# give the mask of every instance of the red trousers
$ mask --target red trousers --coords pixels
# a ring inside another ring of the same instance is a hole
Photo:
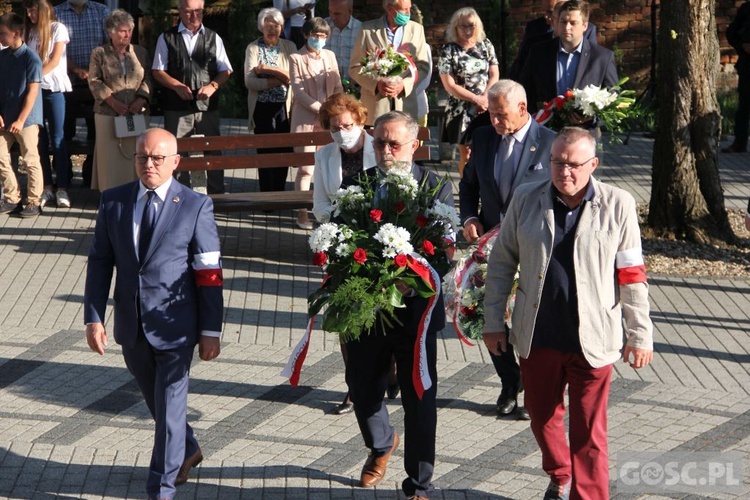
[[[565,485],[572,477],[571,499],[586,499],[601,500],[609,498],[609,480],[607,438],[607,407],[612,368],[612,364],[598,369],[591,367],[581,354],[572,354],[550,349],[533,349],[528,358],[520,360],[522,381],[525,392],[524,402],[531,419],[531,427],[542,453],[542,467],[555,484]],[[569,394],[569,430],[570,446],[566,438],[564,418],[565,413],[564,394],[567,385]]]

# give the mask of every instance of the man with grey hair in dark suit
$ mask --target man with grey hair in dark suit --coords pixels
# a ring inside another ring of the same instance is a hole
[[[536,123],[527,111],[526,93],[520,83],[505,79],[494,84],[488,92],[488,109],[491,125],[477,129],[472,138],[472,153],[459,185],[459,194],[461,218],[464,226],[463,235],[467,242],[473,242],[501,222],[516,188],[521,184],[549,178],[549,152],[555,137],[554,132]],[[521,388],[520,369],[511,348],[500,356],[490,353],[493,364],[502,382],[502,388],[496,407],[498,418],[513,414],[522,419],[528,419],[525,409],[517,405],[517,396]]]

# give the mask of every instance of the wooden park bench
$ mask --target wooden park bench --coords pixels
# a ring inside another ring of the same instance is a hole
[[[331,134],[327,131],[313,132],[269,134],[256,135],[251,134],[220,136],[178,138],[178,150],[182,156],[177,171],[197,172],[201,171],[283,167],[296,167],[314,164],[314,152],[258,153],[258,148],[288,148],[306,146],[322,146],[332,142]],[[211,195],[216,212],[228,212],[312,208],[313,204],[312,190],[308,191],[252,192],[241,192]],[[414,160],[430,160],[429,147],[422,144],[415,154]],[[418,136],[419,140],[427,142],[430,138],[429,128],[421,127]],[[189,156],[193,153],[221,152],[221,155]]]

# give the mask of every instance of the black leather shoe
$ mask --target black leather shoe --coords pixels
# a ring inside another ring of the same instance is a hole
[[[499,399],[496,409],[498,417],[503,417],[507,416],[511,414],[515,411],[517,407],[517,403],[515,398],[506,398]]]
[[[354,407],[353,403],[349,402],[341,402],[332,412],[333,414],[338,415],[342,415],[347,414],[353,412],[354,408]]]
[[[519,420],[530,421],[530,416],[527,409],[525,407],[521,406],[517,406],[515,411],[516,419]]]
[[[516,410],[517,404],[518,389],[503,387],[497,401],[496,405],[497,417],[504,417],[511,414]]]

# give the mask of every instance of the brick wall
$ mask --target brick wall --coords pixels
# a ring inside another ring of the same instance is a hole
[[[599,43],[615,52],[620,76],[629,76],[632,83],[641,89],[649,82],[652,46],[651,0],[601,0],[591,2],[592,7],[591,20],[597,26]],[[720,42],[722,67],[718,83],[721,88],[730,88],[736,85],[736,74],[733,66],[737,56],[726,41],[725,31],[743,0],[716,0],[715,5],[716,24]],[[459,4],[453,0],[412,0],[421,8],[425,16],[426,33],[429,42],[437,49],[442,42],[442,33],[453,12],[460,6],[469,5],[469,2]],[[512,32],[508,39],[520,41],[526,21],[541,16],[547,2],[540,0],[506,0],[508,8],[506,25]],[[355,0],[355,16],[361,19],[371,19],[382,14],[382,0]],[[485,8],[499,9],[499,0],[484,0],[473,5],[479,10]],[[507,67],[515,56],[516,45],[510,44]],[[488,37],[495,39],[502,35],[488,31]],[[656,0],[658,28],[658,0]],[[499,54],[501,47],[496,47]]]

